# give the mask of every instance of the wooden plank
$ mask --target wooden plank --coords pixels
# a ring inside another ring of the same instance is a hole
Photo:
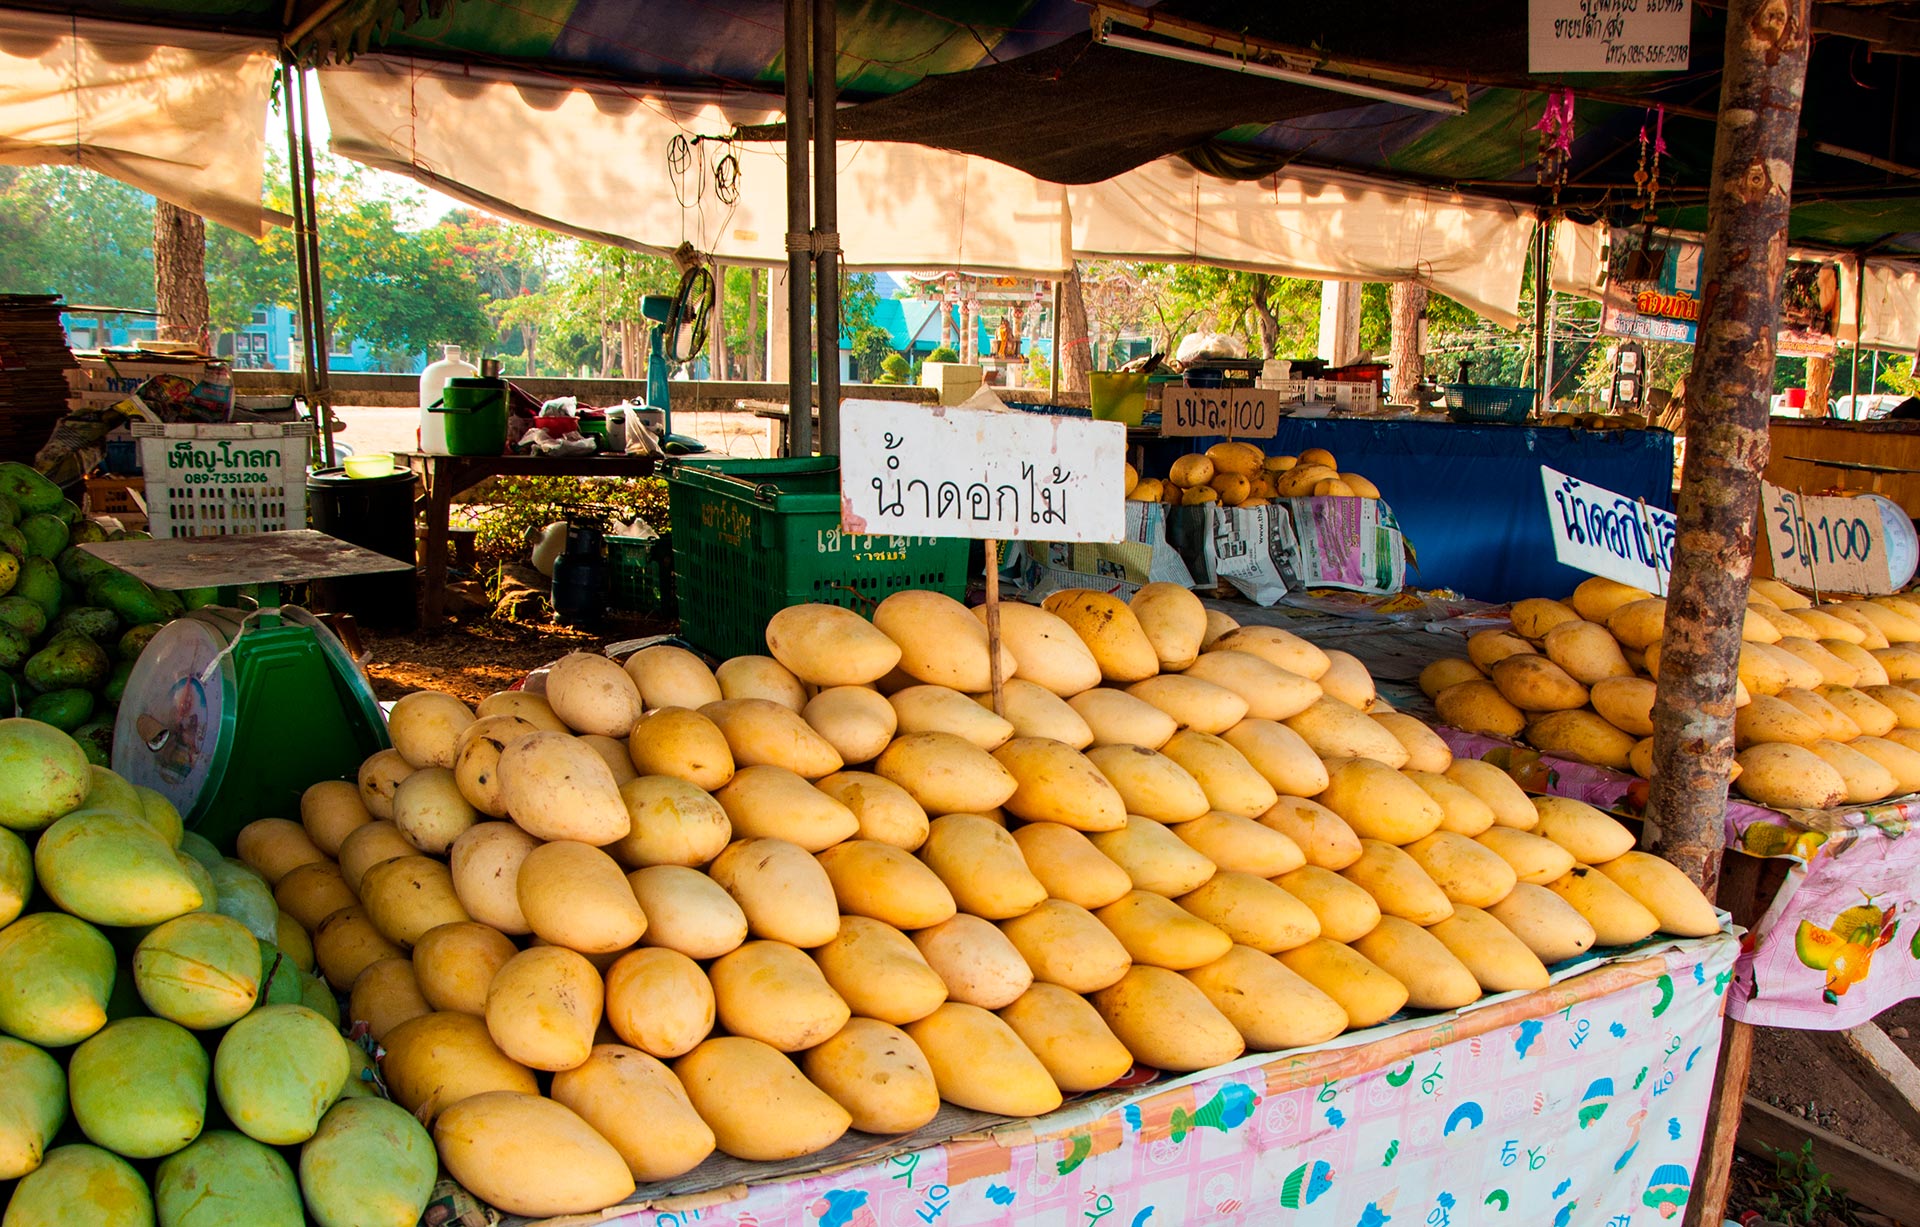
[[[1724,1211],[1730,1185],[1734,1149],[1741,1131],[1742,1105],[1750,1078],[1754,1028],[1746,1023],[1728,1019],[1723,1022],[1723,1038],[1698,1164],[1684,1219],[1684,1227],[1718,1227],[1724,1220]]]
[[[1910,1137],[1920,1137],[1920,1068],[1874,1023],[1868,1022],[1847,1031],[1814,1032],[1828,1054],[1848,1077]]]
[[[1853,1201],[1899,1220],[1910,1221],[1920,1203],[1920,1173],[1889,1161],[1826,1130],[1754,1098],[1746,1098],[1736,1145],[1752,1154],[1771,1160],[1774,1150],[1799,1151],[1805,1142],[1812,1141],[1814,1160]]]

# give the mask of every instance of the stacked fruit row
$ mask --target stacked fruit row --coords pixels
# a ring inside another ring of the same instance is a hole
[[[368,1055],[341,1037],[335,996],[298,966],[312,957],[299,926],[281,916],[263,880],[189,832],[167,799],[90,763],[75,739],[43,722],[0,720],[0,1153],[4,1227],[247,1227],[407,1227],[418,1220],[438,1171],[431,1138],[406,1112],[375,1094]]]
[[[242,840],[285,896],[297,882],[321,969],[385,1046],[385,1081],[400,1104],[430,1122],[448,1172],[493,1204],[525,1215],[591,1211],[695,1166],[715,1148],[745,1160],[787,1159],[828,1147],[850,1127],[889,1135],[919,1128],[946,1102],[992,1114],[1039,1115],[1140,1065],[1188,1071],[1377,1024],[1407,1006],[1441,1011],[1494,992],[1543,988],[1548,964],[1654,933],[1714,933],[1716,914],[1676,869],[1640,853],[1617,821],[1576,801],[1532,800],[1491,764],[1454,760],[1429,727],[1386,708],[1361,662],[1270,627],[1236,627],[1178,586],[1154,584],[1128,602],[1085,589],[1001,608],[1003,697],[996,715],[985,614],[929,591],[895,593],[867,620],[836,606],[798,606],[775,615],[765,633],[770,653],[708,666],[680,648],[651,646],[621,665],[586,653],[558,661],[535,692],[502,692],[472,710],[446,694],[412,693],[392,709],[392,748],[366,761],[357,781],[316,784],[297,823],[257,822]]]
[[[0,716],[17,711],[73,733],[97,765],[109,764],[115,710],[135,661],[162,624],[183,611],[175,595],[158,591],[81,549],[85,544],[133,536],[91,521],[53,483],[26,465],[0,462]]]
[[[1759,804],[1783,808],[1820,808],[1869,803],[1920,790],[1920,600],[1896,596],[1831,602],[1818,606],[1776,580],[1756,580],[1751,588],[1742,626],[1735,725],[1737,764],[1734,787]],[[1509,628],[1481,631],[1468,639],[1468,658],[1437,661],[1419,679],[1445,723],[1467,731],[1522,740],[1543,751],[1649,777],[1652,770],[1652,714],[1667,602],[1643,590],[1600,577],[1584,581],[1566,601],[1534,597],[1514,603]]]
[[[1228,441],[1211,446],[1206,452],[1181,456],[1172,463],[1167,478],[1141,478],[1129,464],[1125,476],[1128,500],[1187,505],[1216,502],[1229,506],[1262,506],[1277,498],[1317,496],[1381,497],[1376,486],[1358,473],[1339,471],[1334,455],[1322,448],[1307,449],[1298,456],[1284,455],[1269,456],[1256,444]]]

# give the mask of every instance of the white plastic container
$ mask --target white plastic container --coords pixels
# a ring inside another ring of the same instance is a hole
[[[479,374],[477,368],[463,359],[461,347],[447,344],[443,349],[443,357],[425,368],[420,377],[420,397],[421,417],[419,429],[420,450],[425,453],[444,454],[448,452],[444,414],[430,412],[429,407],[438,401],[447,382],[455,377],[474,377]]]

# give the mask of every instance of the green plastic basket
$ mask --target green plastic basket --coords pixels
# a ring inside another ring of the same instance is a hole
[[[605,538],[608,562],[608,609],[616,612],[671,619],[675,614],[676,600],[673,572],[671,537],[648,538],[610,535]]]
[[[765,653],[765,625],[778,610],[810,601],[845,606],[869,616],[879,601],[899,590],[927,589],[964,599],[969,542],[962,538],[870,536],[842,532],[837,456],[777,459],[690,458],[668,465],[673,572],[683,638],[719,657]]]

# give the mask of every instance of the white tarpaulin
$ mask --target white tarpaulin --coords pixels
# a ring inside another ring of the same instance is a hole
[[[1337,172],[1293,170],[1257,181],[1229,181],[1205,174],[1176,159],[1162,159],[1105,183],[1068,188],[1077,256],[1189,261],[1330,280],[1416,281],[1505,326],[1516,326],[1522,274],[1535,221],[1523,206],[1435,190],[1384,184]]]
[[[71,164],[106,174],[198,214],[258,237],[268,221],[284,220],[261,206],[263,143],[269,87],[278,56],[272,43],[228,35],[152,28],[17,11],[0,11],[0,165]]]
[[[721,137],[738,125],[778,122],[782,114],[757,98],[727,105],[607,86],[575,87],[372,54],[319,74],[335,152],[365,164],[407,175],[495,212],[576,235],[665,254],[684,241],[731,264],[785,263],[785,147],[760,142],[733,149],[741,167],[738,202],[728,206],[696,172],[727,149],[711,142],[697,146],[695,172],[677,180],[668,168],[667,149],[675,135]],[[1057,272],[1068,265],[1064,190],[997,163],[915,145],[850,142],[839,149],[840,228],[845,261],[852,267],[914,270],[964,268],[985,272]]]
[[[1504,324],[1517,323],[1517,303],[1533,220],[1520,206],[1318,172],[1291,173],[1251,183],[1212,179],[1171,158],[1092,187],[1062,187],[989,160],[915,145],[862,142],[842,144],[839,155],[839,225],[846,262],[852,267],[1053,274],[1078,256],[1190,261],[1314,278],[1419,281]],[[721,136],[735,126],[779,121],[779,111],[755,98],[725,105],[599,85],[579,86],[374,54],[320,74],[336,154],[407,175],[493,211],[585,237],[663,252],[686,240],[730,263],[781,263],[786,257],[784,147],[761,142],[736,148],[742,169],[738,204],[728,207],[689,178],[677,185],[667,166],[666,147],[676,134]],[[710,161],[720,147],[704,144],[699,151]]]
[[[1863,276],[1856,256],[1817,249],[1789,247],[1788,259],[1829,261],[1840,266],[1836,338],[1851,345],[1856,335],[1856,317],[1861,321],[1858,331],[1862,347],[1910,353],[1920,346],[1920,264],[1895,259],[1867,258]],[[1608,229],[1604,224],[1583,224],[1562,219],[1555,231],[1550,283],[1555,290],[1599,299],[1607,281]],[[1657,229],[1656,234],[1698,244],[1704,242],[1703,236]]]

